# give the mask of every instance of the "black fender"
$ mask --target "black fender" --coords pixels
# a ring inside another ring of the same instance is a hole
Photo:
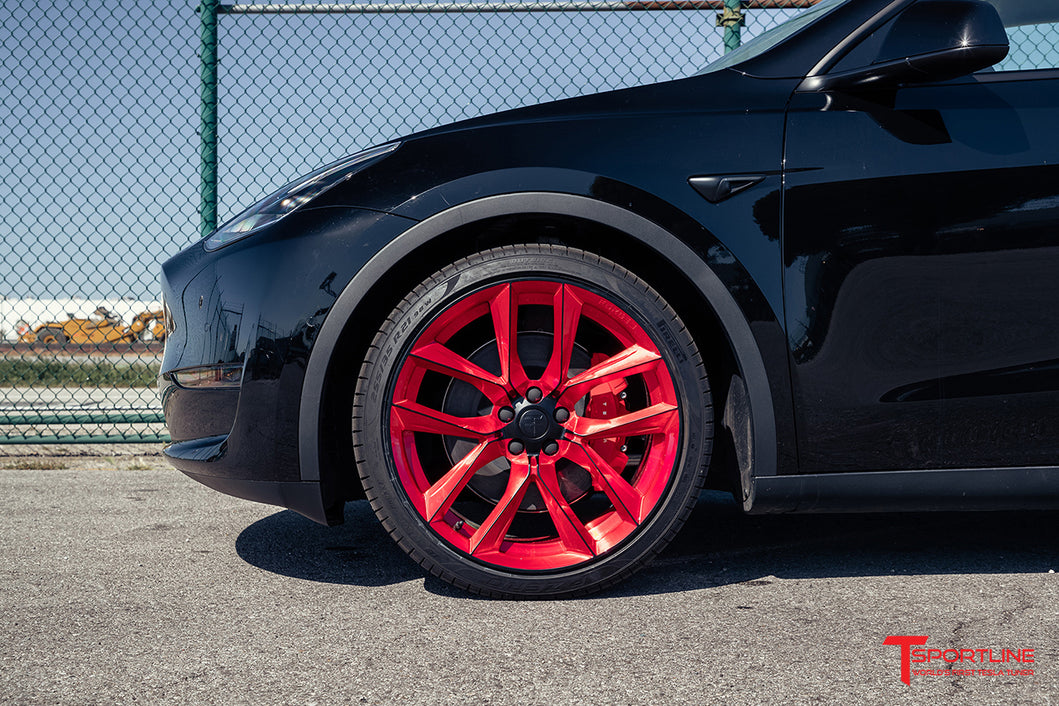
[[[723,326],[736,359],[745,389],[750,422],[750,443],[753,477],[777,475],[777,420],[768,372],[753,332],[739,305],[724,283],[690,247],[658,224],[619,206],[583,196],[548,192],[525,192],[492,196],[460,204],[421,221],[387,244],[356,273],[340,294],[319,331],[307,365],[301,395],[299,421],[299,457],[302,482],[321,482],[320,416],[329,363],[338,345],[340,337],[361,301],[380,278],[414,250],[456,228],[489,218],[524,213],[540,213],[577,217],[619,230],[649,247],[682,271],[701,294]],[[744,489],[744,506],[752,505],[752,487]]]

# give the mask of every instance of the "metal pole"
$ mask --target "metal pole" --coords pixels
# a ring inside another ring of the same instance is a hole
[[[97,444],[120,443],[169,443],[171,439],[169,434],[143,433],[145,434],[119,435],[43,435],[39,436],[27,435],[7,435],[0,437],[0,445],[11,444],[15,445],[60,444]]]
[[[25,425],[88,425],[141,424],[159,424],[165,421],[162,413],[154,411],[99,411],[95,412],[73,411],[61,411],[57,412],[26,410],[0,410],[0,426]]]
[[[723,42],[726,54],[741,45],[741,28],[745,23],[742,0],[724,0],[723,14],[718,15],[717,24],[724,27]]]
[[[218,91],[217,68],[218,41],[217,36],[217,21],[219,0],[202,0],[197,10],[200,14],[201,65],[200,78],[201,117],[200,140],[200,233],[204,237],[217,227],[217,98]]]
[[[530,0],[511,2],[483,1],[412,2],[382,2],[318,4],[242,4],[220,5],[217,11],[223,14],[351,14],[457,13],[465,12],[484,13],[581,12],[592,11],[662,11],[723,10],[730,0]],[[817,0],[744,0],[743,7],[753,9],[786,9],[811,7]]]

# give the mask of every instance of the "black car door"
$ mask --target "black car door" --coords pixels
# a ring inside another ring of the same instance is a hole
[[[783,231],[785,310],[797,420],[799,456],[802,472],[1055,465],[1059,459],[1059,71],[1046,67],[1053,59],[1042,53],[1030,70],[988,71],[945,82],[907,86],[869,93],[857,90],[794,94],[790,104],[786,128]]]

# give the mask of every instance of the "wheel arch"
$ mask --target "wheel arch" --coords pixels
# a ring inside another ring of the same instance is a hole
[[[749,438],[743,440],[749,450],[754,476],[777,474],[777,424],[767,368],[747,319],[726,284],[689,246],[661,226],[625,208],[588,197],[556,193],[535,192],[491,196],[452,207],[418,223],[382,248],[350,281],[338,297],[317,335],[307,366],[300,400],[299,455],[302,481],[320,482],[325,507],[338,507],[348,497],[363,497],[355,473],[341,474],[341,464],[352,464],[352,444],[349,420],[342,405],[352,396],[361,357],[388,310],[414,285],[437,270],[441,263],[435,257],[448,257],[450,262],[483,247],[502,243],[496,240],[477,242],[470,238],[452,238],[453,233],[504,218],[532,219],[571,218],[623,235],[624,242],[609,242],[610,248],[620,251],[627,246],[653,259],[659,271],[645,276],[641,271],[645,261],[601,253],[639,273],[653,285],[667,274],[682,273],[697,297],[708,307],[721,328],[743,392],[744,408],[735,412],[746,415]],[[737,451],[745,507],[752,503],[752,482]],[[579,238],[562,238],[561,243],[581,247],[604,244],[605,239],[592,244],[590,234]],[[696,313],[688,302],[677,313]],[[545,242],[551,241],[546,233],[536,233]],[[719,404],[717,412],[732,413]]]

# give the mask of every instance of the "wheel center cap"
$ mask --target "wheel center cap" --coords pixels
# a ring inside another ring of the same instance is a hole
[[[550,423],[545,413],[533,407],[522,412],[517,423],[519,429],[524,439],[529,440],[539,440],[545,437],[550,427]]]

